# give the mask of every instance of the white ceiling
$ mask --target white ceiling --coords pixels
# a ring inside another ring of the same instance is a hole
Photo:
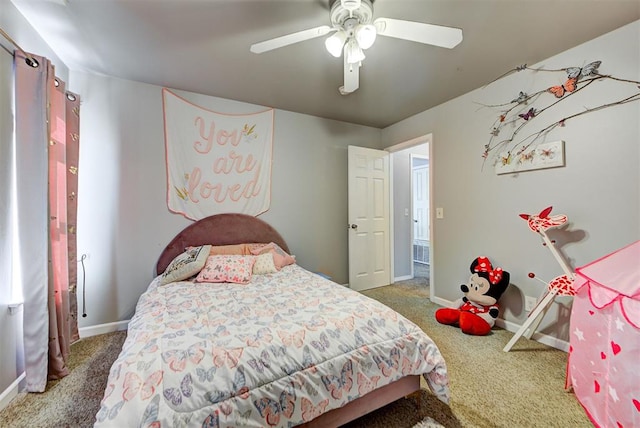
[[[640,0],[375,0],[374,16],[416,21],[462,28],[464,40],[452,50],[379,36],[373,47],[368,50],[360,72],[360,89],[347,96],[340,95],[337,88],[343,84],[343,59],[330,56],[325,49],[322,37],[261,54],[249,53],[250,44],[321,25],[329,25],[329,0],[11,0],[71,70],[81,70],[333,119],[382,128],[480,87],[519,64],[533,64],[640,18]],[[592,58],[584,58],[585,64],[599,58],[595,51]]]

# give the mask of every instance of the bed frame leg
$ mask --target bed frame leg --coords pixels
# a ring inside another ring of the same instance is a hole
[[[414,399],[415,401],[419,416],[422,417],[423,415],[421,403],[421,390],[417,390],[407,395],[406,398],[410,399]]]

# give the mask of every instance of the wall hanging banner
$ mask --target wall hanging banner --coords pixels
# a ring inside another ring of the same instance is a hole
[[[270,201],[273,124],[274,116],[273,109],[253,114],[221,114],[194,105],[163,87],[163,100],[167,173],[167,203],[170,210],[191,219],[196,220],[218,213],[241,213],[256,216],[268,210]]]

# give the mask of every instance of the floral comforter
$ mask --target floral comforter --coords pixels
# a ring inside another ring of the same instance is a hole
[[[139,301],[121,353],[111,368],[101,408],[96,416],[95,427],[162,427],[185,426],[220,427],[243,426],[293,426],[310,420],[406,375],[421,374],[435,394],[446,403],[449,399],[448,378],[445,363],[435,343],[417,326],[396,312],[374,300],[327,280],[296,265],[291,265],[274,274],[255,275],[248,285],[177,282],[161,286],[154,280]]]

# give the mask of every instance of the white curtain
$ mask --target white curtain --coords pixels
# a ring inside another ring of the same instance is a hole
[[[47,109],[33,108],[34,103],[46,106],[48,67],[42,58],[36,58],[40,63],[38,67],[31,67],[24,56],[15,52],[16,120],[16,162],[18,223],[17,235],[20,247],[17,264],[21,266],[24,302],[24,326],[25,370],[28,391],[43,392],[47,383],[48,357],[48,341],[49,325],[47,303],[48,297],[48,223],[46,214],[48,209],[48,157],[46,144],[47,138]]]

